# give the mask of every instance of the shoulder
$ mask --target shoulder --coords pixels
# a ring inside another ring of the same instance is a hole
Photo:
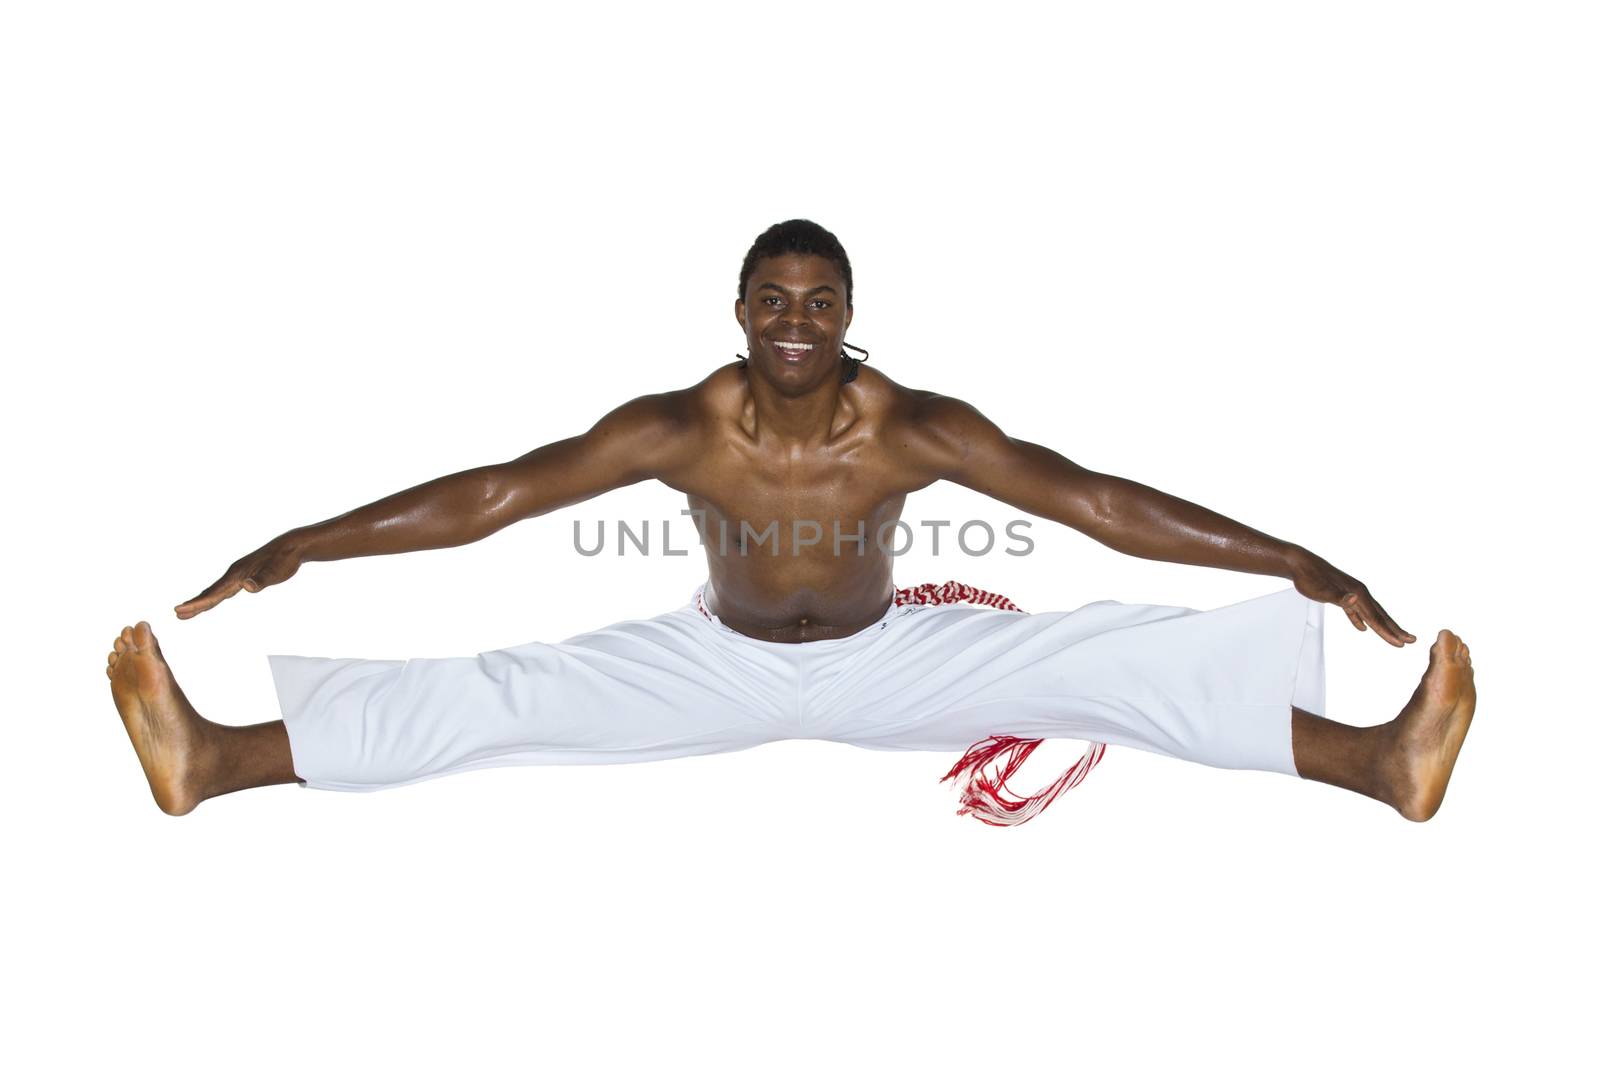
[[[611,427],[663,434],[692,432],[708,423],[718,412],[738,405],[744,392],[742,367],[735,363],[719,367],[697,382],[684,388],[635,397],[609,412],[596,425],[596,429]]]
[[[718,367],[695,384],[682,391],[689,415],[700,422],[705,422],[740,411],[748,392],[745,369],[741,362],[734,361]]]
[[[639,396],[624,402],[601,417],[587,433],[588,437],[598,442],[613,440],[626,440],[630,445],[642,439],[664,438],[682,430],[687,424],[687,390],[680,390]]]
[[[946,442],[1000,434],[998,427],[970,403],[957,397],[933,391],[896,386],[899,394],[894,406],[896,427],[906,436],[933,443]]]
[[[696,445],[696,399],[692,388],[635,396],[603,415],[581,438],[584,456],[591,456],[622,466],[640,476],[659,476],[680,466],[695,453]]]
[[[871,365],[861,365],[855,378],[843,388],[854,403],[866,411],[871,412],[886,430],[913,431],[942,418],[951,399],[940,394],[902,384]]]
[[[720,423],[735,416],[740,408],[744,389],[742,368],[735,364],[717,368],[698,382],[684,388],[634,397],[603,416],[585,435],[595,447],[631,453],[635,463],[643,463],[658,475],[678,468],[703,453],[709,437]]]
[[[959,398],[933,391],[902,386],[879,374],[885,385],[885,418],[883,424],[886,441],[912,463],[934,477],[948,477],[980,453],[992,453],[1007,446],[1010,439],[973,405]]]

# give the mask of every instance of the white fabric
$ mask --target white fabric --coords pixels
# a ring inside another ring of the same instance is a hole
[[[690,604],[653,618],[619,623],[557,643],[532,643],[470,657],[372,660],[269,656],[297,774],[310,786],[339,790],[373,790],[488,766],[635,762],[732,751],[786,738],[826,739],[876,749],[959,751],[991,735],[1099,740],[1221,767],[1296,773],[1291,748],[1291,705],[1325,715],[1322,606],[1289,589],[1213,610],[1100,601],[1069,611],[1028,614],[966,604],[892,606],[880,621],[847,638],[786,644],[745,637]]]

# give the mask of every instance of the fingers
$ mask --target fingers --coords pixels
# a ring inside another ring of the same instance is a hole
[[[1399,628],[1381,607],[1367,594],[1363,594],[1359,601],[1359,606],[1364,618],[1370,622],[1373,629],[1390,644],[1402,648],[1407,642],[1407,635]]]
[[[1392,625],[1382,620],[1379,612],[1373,610],[1371,606],[1363,605],[1364,616],[1369,620],[1372,629],[1389,644],[1400,647],[1405,643]]]
[[[188,619],[213,607],[243,590],[253,593],[257,592],[274,581],[267,572],[273,561],[271,556],[259,550],[234,562],[220,579],[197,596],[176,606],[174,610],[180,619]]]
[[[175,610],[180,619],[187,619],[211,608],[236,594],[241,587],[241,583],[236,579],[225,577],[193,599],[177,606]]]
[[[1398,647],[1405,643],[1392,623],[1386,621],[1386,617],[1369,598],[1364,598],[1360,595],[1352,593],[1345,596],[1340,602],[1352,624],[1359,630],[1364,631],[1371,629],[1387,642]]]
[[[1414,636],[1402,630],[1370,595],[1363,593],[1349,593],[1339,601],[1356,628],[1365,631],[1369,627],[1387,642],[1398,648],[1416,640]]]
[[[1376,618],[1380,619],[1387,630],[1394,635],[1397,645],[1416,642],[1415,636],[1403,630],[1388,614],[1384,609],[1374,601],[1370,602]]]

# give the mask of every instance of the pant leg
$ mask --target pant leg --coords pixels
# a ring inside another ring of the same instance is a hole
[[[354,791],[386,788],[471,769],[524,764],[580,764],[649,761],[747,748],[783,736],[794,706],[794,661],[781,653],[722,640],[712,624],[688,607],[650,619],[624,622],[556,643],[537,642],[469,657],[372,660],[269,656],[297,775],[313,787]]]
[[[871,748],[955,751],[998,733],[1027,738],[1074,738],[1132,747],[1220,767],[1260,769],[1296,774],[1291,743],[1291,706],[1324,715],[1325,695],[1321,606],[1291,589],[1209,611],[1102,601],[1072,611],[1029,614],[968,606],[916,608],[891,620],[879,635],[848,649],[845,642],[824,642],[805,663],[805,712],[811,734]]]

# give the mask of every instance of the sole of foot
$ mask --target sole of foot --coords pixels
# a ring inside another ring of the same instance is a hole
[[[1390,725],[1393,737],[1388,776],[1392,792],[1391,804],[1407,819],[1418,822],[1430,820],[1439,809],[1475,710],[1475,689],[1470,649],[1450,630],[1442,630],[1430,651],[1430,663],[1408,704]]]
[[[122,629],[108,658],[106,672],[110,680],[113,699],[145,774],[157,805],[170,816],[188,814],[206,797],[200,784],[206,755],[204,722],[180,690],[147,622]]]

